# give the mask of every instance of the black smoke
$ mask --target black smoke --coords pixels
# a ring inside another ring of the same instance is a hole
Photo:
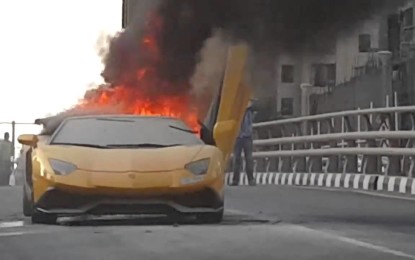
[[[163,28],[158,35],[158,43],[163,59],[157,65],[157,76],[173,84],[168,86],[173,94],[187,91],[190,86],[186,84],[194,73],[195,67],[200,60],[199,54],[204,42],[212,35],[213,29],[218,28],[224,29],[232,39],[247,41],[255,50],[264,51],[270,51],[281,48],[291,51],[300,49],[317,34],[324,37],[319,40],[333,38],[336,32],[349,30],[362,20],[387,8],[395,7],[405,1],[395,0],[160,0],[155,4],[149,5],[141,4],[141,7],[136,9],[137,17],[122,34],[113,39],[105,59],[105,68],[103,75],[108,83],[117,84],[125,82],[125,71],[135,71],[146,53],[140,53],[138,42],[143,38],[145,15],[151,12],[156,12],[164,22]],[[137,0],[137,2],[149,2],[156,3],[152,0]]]

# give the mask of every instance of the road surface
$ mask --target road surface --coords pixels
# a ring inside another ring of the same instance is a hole
[[[0,188],[0,260],[15,259],[141,259],[236,259],[240,260],[267,259],[415,259],[415,200],[388,198],[350,192],[309,189],[289,187],[257,186],[227,188],[226,215],[223,223],[216,225],[202,225],[190,222],[174,225],[162,219],[143,220],[132,219],[92,220],[79,223],[69,221],[55,226],[33,225],[21,214],[21,187]]]

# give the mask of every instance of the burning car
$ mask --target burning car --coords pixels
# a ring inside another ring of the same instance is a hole
[[[17,141],[31,148],[26,152],[26,176],[24,185],[23,206],[24,215],[31,216],[32,223],[56,224],[58,216],[78,215],[139,214],[185,215],[190,214],[205,222],[216,223],[222,221],[224,210],[224,184],[226,164],[233,147],[243,115],[251,94],[250,89],[243,83],[244,65],[246,50],[245,46],[237,46],[230,49],[227,69],[222,84],[213,100],[204,124],[196,131],[183,120],[177,117],[165,116],[129,115],[119,114],[70,116],[65,118],[54,117],[37,120],[36,123],[45,125],[41,135],[20,135]]]
[[[64,120],[46,142],[37,144],[37,136],[25,135],[19,137],[19,142],[32,146],[32,185],[26,186],[25,203],[26,210],[31,216],[34,223],[54,223],[58,215],[87,214],[99,215],[116,213],[121,214],[137,213],[168,214],[174,212],[197,214],[198,217],[209,222],[216,222],[221,220],[223,213],[223,193],[224,163],[222,153],[217,147],[207,145],[189,128],[180,119],[165,117],[99,115],[95,116],[71,117]]]

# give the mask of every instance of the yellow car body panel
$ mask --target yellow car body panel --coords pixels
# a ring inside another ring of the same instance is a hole
[[[217,119],[217,122],[214,128],[214,138],[217,144],[218,148],[222,150],[226,161],[232,152],[245,112],[252,94],[252,89],[247,85],[246,78],[246,63],[248,56],[248,47],[244,44],[240,44],[231,47],[228,54],[228,60],[222,88],[220,95],[221,95]]]
[[[144,195],[182,193],[186,193],[209,187],[223,197],[224,173],[224,165],[222,153],[216,147],[206,146],[199,146],[187,147],[183,146],[155,149],[105,149],[69,146],[50,146],[44,145],[35,152],[33,168],[34,200],[35,204],[49,188],[58,188],[65,191],[86,194],[119,195],[135,196]],[[65,176],[56,175],[48,162],[49,158],[72,163],[77,166],[76,170]],[[197,177],[185,169],[185,164],[210,157],[210,165],[207,173]]]

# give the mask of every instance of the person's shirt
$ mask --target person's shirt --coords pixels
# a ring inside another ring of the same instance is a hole
[[[12,154],[13,154],[13,146],[11,142],[10,141],[0,140],[0,160],[3,161],[11,161]]]
[[[253,133],[253,129],[254,111],[252,105],[250,108],[249,106],[245,112],[243,120],[241,124],[240,132],[238,137],[241,138],[243,138],[252,137]]]

